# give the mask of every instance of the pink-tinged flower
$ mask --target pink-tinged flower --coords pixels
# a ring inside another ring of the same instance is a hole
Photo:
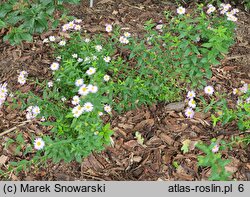
[[[163,26],[162,24],[158,24],[156,27],[157,30],[162,30]]]
[[[246,83],[244,83],[242,87],[241,86],[240,90],[242,93],[247,93],[248,89],[248,84]]]
[[[214,153],[218,152],[219,149],[219,145],[216,144],[212,149],[213,154]]]
[[[214,88],[211,86],[207,86],[204,88],[204,92],[209,95],[212,95],[214,92]]]
[[[75,81],[75,85],[78,87],[83,85],[84,81],[83,79],[78,79]]]
[[[192,108],[188,108],[185,110],[185,114],[187,118],[193,118],[194,116],[194,112]]]
[[[79,25],[75,25],[74,28],[74,30],[78,31],[81,30],[81,26]]]
[[[36,140],[35,138],[34,144],[34,148],[38,150],[40,150],[44,148],[45,144],[45,143],[41,138],[37,138]]]
[[[192,90],[190,91],[188,91],[187,96],[188,99],[193,99],[196,95],[194,91]]]
[[[72,21],[68,23],[68,28],[70,29],[74,29],[75,26],[74,21]]]
[[[80,23],[82,22],[82,19],[74,19],[74,22],[79,24]]]
[[[78,97],[77,95],[73,97],[72,102],[73,105],[77,105],[81,102],[80,101],[79,95]]]
[[[91,84],[89,84],[88,87],[89,92],[94,93],[96,93],[98,91],[98,87]]]
[[[184,9],[186,8],[180,7],[178,9],[177,7],[177,12],[180,16],[181,15],[185,14],[186,10]]]
[[[196,107],[196,103],[194,99],[191,99],[191,101],[190,99],[188,103],[189,107],[194,108]]]
[[[69,24],[66,24],[62,26],[62,31],[65,32],[65,31],[69,30]]]
[[[216,9],[213,5],[209,4],[208,7],[209,7],[207,11],[207,14],[210,14],[216,10]]]
[[[106,24],[106,30],[107,32],[111,32],[112,30],[112,25],[108,24]]]
[[[246,100],[246,103],[250,103],[250,98],[249,96]]]
[[[53,62],[50,67],[50,69],[54,71],[59,69],[59,63],[57,62]]]

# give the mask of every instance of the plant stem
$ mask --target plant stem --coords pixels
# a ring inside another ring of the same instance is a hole
[[[93,5],[93,0],[90,0],[90,6],[92,9]]]

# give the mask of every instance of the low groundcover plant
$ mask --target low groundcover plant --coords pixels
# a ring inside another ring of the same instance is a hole
[[[51,158],[55,163],[63,160],[67,162],[74,160],[81,162],[82,158],[87,156],[93,151],[102,151],[105,145],[109,144],[112,133],[109,123],[103,123],[102,116],[110,116],[113,110],[120,112],[142,105],[149,105],[158,101],[168,102],[180,100],[182,90],[186,87],[204,88],[206,82],[212,75],[210,66],[220,64],[219,60],[226,54],[234,39],[234,32],[237,10],[230,10],[223,4],[218,11],[211,4],[206,7],[199,5],[197,9],[190,15],[184,7],[177,8],[177,16],[166,12],[166,25],[162,21],[157,24],[149,20],[145,25],[145,34],[142,38],[138,38],[129,32],[124,32],[108,23],[104,28],[107,34],[90,36],[82,30],[82,20],[76,19],[62,26],[61,31],[67,32],[67,37],[52,35],[42,41],[46,45],[50,45],[55,48],[54,60],[50,64],[49,68],[53,74],[53,79],[49,81],[37,82],[37,86],[44,90],[38,93],[18,94],[19,99],[23,100],[23,107],[26,111],[26,119],[31,120],[36,119],[40,120],[42,125],[51,127],[50,133],[33,136],[33,146],[37,150],[32,162],[39,163]],[[195,115],[193,110],[196,106],[194,91],[190,91],[187,96],[189,100],[189,106],[185,113],[189,119]],[[18,81],[22,86],[30,80],[26,71],[22,71],[18,77]],[[212,96],[214,90],[211,86],[206,86],[205,93]],[[2,102],[6,99],[5,91],[2,95]],[[23,161],[18,164],[26,166],[27,162]],[[4,92],[7,85],[0,85]],[[35,153],[34,149],[29,149],[30,153]]]

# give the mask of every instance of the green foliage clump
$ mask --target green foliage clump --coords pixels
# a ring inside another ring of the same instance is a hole
[[[4,28],[8,29],[8,33],[4,36],[3,41],[9,41],[11,45],[19,44],[23,41],[32,41],[33,37],[33,34],[37,33],[41,33],[47,30],[50,26],[54,28],[59,24],[58,20],[54,19],[54,12],[57,10],[65,10],[61,3],[67,2],[70,3],[77,3],[81,0],[71,0],[67,1],[63,0],[37,0],[33,1],[29,0],[8,0],[5,2],[0,3],[0,29]]]

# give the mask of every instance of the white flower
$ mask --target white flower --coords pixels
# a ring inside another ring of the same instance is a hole
[[[238,104],[236,105],[242,105],[243,104],[243,100],[242,99],[238,99],[236,103]]]
[[[237,17],[235,17],[235,16],[231,14],[227,14],[227,20],[235,22],[237,21]]]
[[[249,96],[246,100],[246,103],[250,103],[250,98]]]
[[[107,61],[107,63],[111,61],[111,57],[107,56],[103,58],[106,63]]]
[[[28,112],[32,112],[33,106],[29,106],[26,110]]]
[[[32,112],[34,116],[38,116],[36,115],[40,114],[40,108],[38,106],[34,106],[32,109]]]
[[[93,109],[93,104],[89,102],[86,102],[83,107],[86,112],[91,112]]]
[[[61,56],[57,56],[56,59],[58,61],[60,61],[62,59]]]
[[[50,69],[54,71],[59,69],[59,63],[57,62],[53,62],[50,67]]]
[[[63,102],[65,102],[67,100],[66,97],[62,97],[61,100]]]
[[[212,149],[213,154],[214,153],[218,152],[219,148],[220,147],[216,144]]]
[[[85,38],[84,42],[85,41],[87,43],[91,42],[90,41],[90,39],[89,38]]]
[[[207,14],[209,14],[215,11],[217,9],[212,5],[210,5],[212,4],[208,5],[209,9],[208,7]]]
[[[46,120],[44,116],[42,116],[40,120],[42,122],[44,122]]]
[[[97,60],[97,56],[93,55],[92,58],[92,60]]]
[[[33,119],[34,117],[31,112],[27,112],[26,115],[26,119],[29,120]]]
[[[72,100],[72,104],[74,105],[78,105],[80,103],[80,99],[79,96],[74,96]]]
[[[83,59],[82,58],[78,58],[77,61],[77,62],[81,63],[79,62],[83,62]]]
[[[40,138],[36,138],[34,142],[34,148],[38,150],[40,150],[44,148],[45,144],[45,142]]]
[[[108,75],[104,75],[103,79],[105,80],[103,81],[107,81],[106,82],[110,80],[110,76]]]
[[[237,92],[239,92],[237,88],[235,88],[233,90],[233,94],[235,95],[239,93]]]
[[[187,98],[192,99],[196,96],[195,92],[192,90],[190,91],[188,91],[187,96]]]
[[[77,118],[84,112],[84,108],[79,105],[78,105],[72,109],[73,116]]]
[[[231,13],[235,15],[236,14],[240,11],[238,9],[234,9],[230,11],[232,12]]]
[[[83,79],[78,79],[75,81],[75,85],[78,87],[82,85],[83,85],[84,81]]]
[[[81,26],[79,25],[75,25],[74,30],[78,31],[81,30]]]
[[[18,82],[22,85],[24,85],[26,83],[26,79],[23,75],[19,75],[18,80]]]
[[[69,24],[64,24],[62,27],[62,31],[64,32],[68,30],[69,28]]]
[[[157,30],[162,30],[163,26],[162,24],[158,24],[156,27]]]
[[[110,105],[105,105],[104,107],[104,111],[108,113],[111,113],[112,109]]]
[[[73,58],[77,58],[79,56],[77,54],[73,54],[72,56]]]
[[[27,76],[28,74],[28,72],[26,71],[22,71],[21,70],[20,75]]]
[[[89,93],[89,91],[88,87],[84,84],[79,88],[78,92],[80,95],[85,96]]]
[[[194,108],[196,107],[196,103],[194,99],[191,99],[191,101],[190,99],[188,103],[189,107]]]
[[[90,57],[87,56],[84,60],[85,62],[90,63]]]
[[[119,41],[123,44],[128,44],[129,42],[130,41],[126,38],[128,37],[122,36],[119,38]]]
[[[242,93],[247,93],[248,89],[248,84],[246,83],[245,82],[241,88],[239,88]]]
[[[52,42],[56,41],[55,40],[55,36],[49,36],[49,40]]]
[[[53,87],[53,82],[51,81],[48,82],[48,87]]]
[[[124,37],[129,38],[131,35],[131,33],[127,32],[125,32],[124,35]]]
[[[106,30],[107,32],[111,32],[112,30],[112,25],[108,24],[106,26]]]
[[[49,39],[47,38],[46,37],[43,41],[43,43],[49,43]]]
[[[73,29],[75,26],[74,21],[72,21],[68,23],[68,27],[69,29]]]
[[[96,45],[95,48],[99,53],[102,49],[102,46],[100,45]]]
[[[74,22],[77,23],[81,23],[82,21],[82,19],[74,19]]]
[[[185,114],[187,118],[193,118],[194,116],[194,112],[192,108],[188,108],[185,110]]]
[[[65,40],[61,40],[59,43],[60,46],[65,46],[66,45],[66,41]]]
[[[204,90],[205,93],[209,95],[212,95],[214,92],[214,88],[211,86],[206,86]]]
[[[186,12],[185,8],[181,7],[180,7],[178,8],[177,9],[177,13],[180,15],[185,14],[185,10]]]
[[[98,115],[101,116],[103,115],[103,112],[98,112]]]
[[[88,88],[91,93],[96,93],[98,91],[98,87],[96,86],[94,86],[90,84],[89,83]]]
[[[90,67],[86,72],[86,74],[90,76],[91,75],[92,75],[96,72],[96,68],[92,67]]]

